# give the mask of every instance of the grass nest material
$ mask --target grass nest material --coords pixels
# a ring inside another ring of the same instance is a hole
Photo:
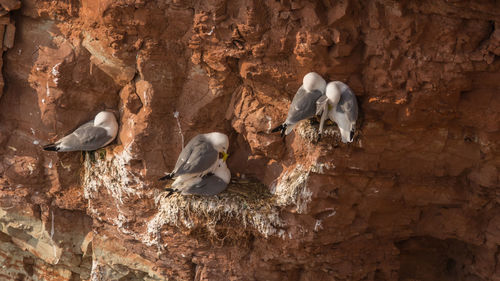
[[[319,118],[314,118],[314,119],[302,121],[296,126],[295,131],[301,137],[311,143],[316,144],[318,143],[319,129]],[[335,147],[342,145],[342,139],[340,131],[336,123],[328,119],[325,123],[323,130],[322,137],[319,143],[327,143]],[[355,141],[361,139],[361,132],[359,129],[359,125],[357,125],[354,136]]]
[[[183,195],[176,193],[166,198],[167,191],[158,196],[156,202],[160,210],[148,224],[148,233],[154,237],[164,224],[177,226],[182,230],[190,232],[200,232],[202,227],[206,229],[211,237],[222,240],[229,236],[240,236],[247,235],[250,230],[254,229],[264,236],[284,234],[284,224],[279,215],[281,208],[276,202],[275,196],[271,194],[266,186],[256,180],[232,179],[226,191],[214,196]]]
[[[317,143],[319,134],[319,122],[308,120],[306,120],[299,123],[295,129],[296,132],[304,139],[312,143]],[[323,130],[322,137],[323,140],[328,140],[328,142],[334,142],[331,144],[338,145],[341,141],[341,137],[340,132],[336,124],[329,120],[328,119],[325,123]]]
[[[162,192],[156,196],[155,201],[158,211],[147,222],[147,230],[133,236],[150,246],[156,245],[159,250],[163,247],[162,234],[166,226],[175,227],[180,231],[201,237],[205,235],[214,241],[237,240],[243,236],[249,236],[257,234],[265,237],[276,236],[284,238],[286,234],[286,226],[280,215],[283,208],[294,207],[297,213],[303,213],[307,211],[307,205],[311,198],[311,193],[307,188],[308,177],[314,167],[305,167],[297,164],[294,168],[282,175],[275,185],[270,188],[255,179],[233,178],[225,191],[215,196],[204,196],[173,194],[167,197],[168,191]],[[98,152],[92,157],[85,157],[82,182],[86,198],[90,200],[99,195],[98,188],[102,187],[116,200],[117,208],[122,204],[124,199],[147,185],[142,180],[140,176],[135,174],[126,167],[131,157],[126,151],[121,153],[102,155]]]

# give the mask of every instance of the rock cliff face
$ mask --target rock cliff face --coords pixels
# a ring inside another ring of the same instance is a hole
[[[196,0],[184,1],[104,0],[60,1],[38,0],[2,0],[0,27],[3,32],[3,90],[0,94],[0,271],[1,280],[411,280],[500,280],[500,211],[499,202],[500,136],[500,6],[494,1],[408,1]],[[328,135],[316,143],[316,128],[305,122],[284,140],[268,131],[285,119],[289,102],[308,71],[316,71],[328,79],[347,82],[357,95],[361,110],[355,142],[343,145],[336,126],[327,127]],[[228,190],[215,198],[162,196],[163,185],[155,180],[172,168],[183,144],[197,134],[219,130],[231,136],[228,161],[234,179]],[[112,145],[91,155],[44,152],[40,146],[63,136],[104,109],[113,110],[120,121],[119,137]]]

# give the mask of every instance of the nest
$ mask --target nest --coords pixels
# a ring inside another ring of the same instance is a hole
[[[300,137],[304,139],[313,144],[323,143],[327,143],[333,147],[337,147],[343,145],[342,140],[341,134],[337,124],[330,120],[326,120],[323,128],[323,132],[320,141],[318,141],[319,133],[319,118],[315,117],[315,118],[308,120],[302,121],[296,126],[295,131]],[[356,125],[356,129],[354,135],[354,142],[358,143],[361,136],[361,132],[359,129],[359,125]]]
[[[308,204],[311,200],[311,193],[307,187],[309,173],[319,169],[312,167],[304,167],[297,164],[294,169],[287,172],[270,188],[255,179],[232,179],[225,191],[215,196],[182,195],[175,193],[167,197],[168,192],[162,192],[156,196],[155,201],[158,210],[155,215],[147,221],[147,230],[142,233],[131,233],[134,237],[149,246],[157,246],[160,252],[164,246],[162,239],[162,232],[166,226],[175,227],[179,231],[216,242],[232,240],[237,241],[249,241],[243,238],[257,234],[266,237],[275,236],[284,238],[286,234],[286,226],[280,215],[283,208],[295,208],[296,213],[306,213]],[[98,190],[100,187],[114,198],[119,214],[122,201],[146,186],[139,175],[128,169],[128,163],[132,156],[126,151],[105,155],[103,151],[98,151],[91,156],[85,158],[83,165],[82,181],[86,198],[92,200],[99,196]],[[302,126],[310,126],[306,121]],[[115,224],[120,228],[120,223]]]
[[[314,119],[303,121],[296,125],[295,131],[299,136],[308,141],[312,143],[318,143],[319,131],[319,123]],[[326,139],[334,145],[339,145],[341,142],[341,135],[339,130],[337,126],[333,121],[327,120],[324,126],[322,136],[322,140]]]
[[[229,236],[241,236],[248,235],[249,229],[253,228],[264,236],[277,235],[284,233],[284,224],[279,215],[281,209],[276,202],[276,196],[270,193],[266,186],[255,180],[233,179],[225,191],[215,196],[182,195],[177,192],[166,198],[166,191],[157,197],[157,204],[160,210],[148,225],[148,232],[153,237],[157,236],[162,226],[166,224],[176,226],[185,231],[198,233],[203,229],[207,230],[211,237],[222,240]]]

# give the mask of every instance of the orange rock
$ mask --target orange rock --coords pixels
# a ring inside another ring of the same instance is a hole
[[[0,262],[9,268],[0,272],[0,279],[81,280],[135,279],[212,280],[494,280],[498,275],[499,217],[498,196],[500,157],[500,130],[498,5],[492,1],[376,1],[364,4],[359,1],[225,1],[109,1],[24,1],[22,10],[11,16],[7,4],[17,8],[19,1],[0,1],[3,27],[3,69],[4,89],[0,95]],[[337,125],[327,125],[328,135],[316,143],[314,126],[307,121],[284,139],[269,131],[285,119],[290,101],[301,84],[301,76],[313,70],[329,81],[340,80],[352,86],[361,107],[354,143],[340,144]],[[179,197],[160,198],[165,185],[156,179],[172,168],[183,145],[194,135],[213,131],[225,132],[230,138],[228,165],[236,182],[217,198]],[[76,153],[46,154],[40,146],[76,128],[103,109],[113,110],[120,121],[119,139],[91,156]],[[253,179],[264,184],[251,186]]]

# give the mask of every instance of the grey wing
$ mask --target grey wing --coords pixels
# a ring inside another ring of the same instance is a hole
[[[108,135],[106,129],[99,127],[94,127],[93,125],[89,125],[90,122],[81,126],[77,129],[71,134],[61,139],[60,145],[62,151],[81,151],[79,150],[87,151],[96,150],[100,148],[110,141],[110,139],[113,137]]]
[[[218,152],[214,148],[202,135],[198,135],[190,141],[182,151],[178,158],[173,172],[177,175],[199,173],[205,171],[211,167],[218,158]]]
[[[316,102],[316,114],[314,115],[319,115],[323,113],[323,109],[325,108],[326,104],[328,101],[328,99],[326,95],[322,95]]]
[[[212,174],[212,175],[205,177],[202,181],[183,190],[182,194],[188,194],[199,195],[210,196],[218,194],[226,189],[227,185],[222,179]]]
[[[288,115],[286,121],[287,124],[294,124],[302,120],[312,117],[316,115],[316,101],[323,95],[320,91],[316,90],[311,92],[307,92],[302,86],[297,92],[293,99],[289,109]]]
[[[94,125],[94,120],[91,120],[87,122],[78,127],[74,132],[76,132],[76,131],[84,129],[89,127],[93,127]]]
[[[354,122],[357,120],[358,116],[358,106],[356,97],[352,91],[347,85],[343,90],[336,110],[337,112],[345,114],[346,117],[349,121]]]

